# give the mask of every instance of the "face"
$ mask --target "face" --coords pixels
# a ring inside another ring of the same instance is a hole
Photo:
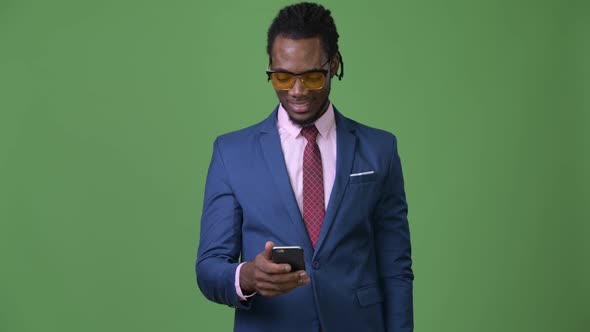
[[[334,75],[338,67],[338,60],[335,56],[330,63],[326,64],[328,59],[323,50],[319,37],[304,39],[290,39],[279,35],[275,39],[271,53],[271,69],[277,71],[283,70],[295,73],[300,73],[316,69],[330,69],[323,88],[316,90],[308,90],[298,77],[293,87],[289,90],[275,90],[279,100],[287,112],[292,121],[300,125],[306,125],[312,123],[320,117],[325,111],[329,103],[328,99],[330,91],[331,79]]]

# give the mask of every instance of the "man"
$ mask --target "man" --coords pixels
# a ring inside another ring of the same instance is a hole
[[[317,4],[301,3],[283,8],[269,27],[267,49],[270,64],[267,73],[280,102],[267,119],[254,126],[217,137],[207,179],[196,270],[199,288],[208,299],[235,307],[235,331],[413,331],[411,255],[406,203],[400,162],[395,138],[392,134],[365,126],[346,118],[336,110],[329,100],[332,79],[339,70],[342,78],[342,58],[338,49],[338,34],[329,10]],[[303,246],[306,271],[291,271],[290,265],[272,263],[271,248],[275,246]]]

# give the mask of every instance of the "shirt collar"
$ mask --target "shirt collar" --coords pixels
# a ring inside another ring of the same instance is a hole
[[[335,124],[335,118],[333,106],[331,102],[330,102],[326,111],[320,118],[315,121],[315,125],[319,132],[322,137],[327,137],[330,131]],[[292,122],[289,117],[287,112],[280,103],[277,115],[277,127],[286,130],[291,136],[296,137],[300,134],[301,126]]]

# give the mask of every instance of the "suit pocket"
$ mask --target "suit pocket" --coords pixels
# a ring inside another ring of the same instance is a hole
[[[356,290],[356,296],[358,300],[361,307],[366,307],[374,304],[383,302],[384,297],[379,286],[377,285],[369,285],[371,286],[366,286]]]
[[[377,178],[377,174],[375,173],[370,173],[372,174],[367,174],[355,176],[350,176],[349,179],[349,183],[352,184],[366,183],[375,182]]]

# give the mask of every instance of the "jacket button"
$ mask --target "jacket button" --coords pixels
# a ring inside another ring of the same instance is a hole
[[[314,261],[312,265],[314,269],[318,269],[320,267],[320,263],[317,259],[316,261]]]

